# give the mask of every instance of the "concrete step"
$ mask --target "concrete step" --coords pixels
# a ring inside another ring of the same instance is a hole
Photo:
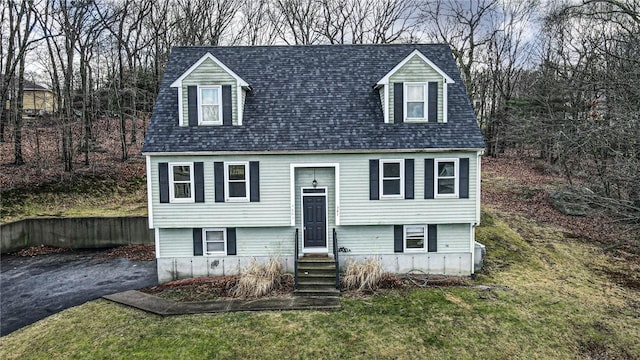
[[[300,288],[302,285],[307,286],[320,286],[318,287],[330,286],[335,285],[335,278],[313,278],[299,277],[298,283]]]
[[[298,263],[298,270],[302,269],[321,270],[328,270],[333,269],[335,272],[335,263],[331,264],[332,263]]]
[[[308,257],[304,256],[301,258],[299,258],[298,262],[301,263],[335,263],[335,261],[333,258],[325,257]]]
[[[314,271],[310,272],[299,272],[298,276],[299,278],[318,279],[335,279],[335,271],[327,272],[323,272],[319,271],[313,272]]]
[[[333,287],[318,287],[311,289],[299,289],[294,291],[294,295],[304,297],[339,297],[341,292]]]

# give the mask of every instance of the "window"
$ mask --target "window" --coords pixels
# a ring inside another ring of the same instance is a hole
[[[218,255],[222,254],[226,255],[226,229],[203,229],[203,245],[205,255]]]
[[[200,86],[199,89],[198,109],[199,115],[199,124],[204,125],[222,125],[222,109],[221,105],[222,101],[222,95],[221,86]]]
[[[458,181],[458,159],[436,159],[435,164],[436,177],[435,186],[435,191],[436,197],[457,197]]]
[[[423,225],[404,225],[404,244],[406,252],[415,251],[424,251],[426,248],[427,230],[427,226]]]
[[[405,118],[410,121],[413,120],[419,121],[420,120],[426,120],[426,115],[427,83],[405,83],[404,91],[405,91]]]
[[[191,163],[173,163],[169,165],[169,188],[170,202],[194,202],[194,197],[193,191],[194,187],[194,180],[193,167]]]
[[[380,160],[380,190],[381,198],[404,198],[404,160]]]
[[[249,195],[248,162],[230,162],[225,164],[225,187],[226,201],[249,201]]]

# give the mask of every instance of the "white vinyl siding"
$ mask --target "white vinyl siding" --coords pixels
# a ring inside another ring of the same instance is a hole
[[[208,156],[151,156],[152,204],[155,227],[250,227],[291,226],[290,163],[340,163],[340,215],[341,225],[381,225],[439,223],[474,223],[476,218],[476,193],[477,182],[475,178],[478,157],[476,152],[462,152],[458,153],[396,154],[258,155]],[[159,204],[158,162],[183,162],[202,161],[204,166],[204,203]],[[415,199],[390,199],[383,201],[373,201],[369,199],[369,159],[395,158],[414,158],[414,181]],[[215,203],[214,161],[232,162],[237,161],[260,161],[260,202],[235,202]],[[469,199],[454,199],[448,198],[424,199],[424,158],[440,158],[469,157]],[[328,186],[329,212],[330,230],[335,222],[335,195],[333,167],[315,171],[319,186]],[[302,186],[310,186],[313,179],[313,169],[296,169],[296,179],[301,181]],[[300,200],[298,183],[295,185],[295,202]],[[328,177],[328,181],[322,180],[321,175]],[[212,220],[216,223],[208,225]]]
[[[183,126],[188,125],[188,86],[212,86],[231,85],[232,109],[232,121],[233,125],[238,125],[238,115],[237,106],[238,102],[237,95],[237,83],[236,79],[219,66],[211,59],[207,59],[182,80],[182,98]],[[221,89],[220,91],[220,100],[221,98]]]
[[[295,227],[280,227],[236,228],[236,238],[237,256],[264,256],[273,257],[294,255],[294,241]],[[375,255],[394,254],[394,233],[393,226],[384,225],[382,226],[342,226],[336,227],[338,236],[338,246],[349,252],[340,252],[340,256],[347,255]],[[191,228],[180,228],[178,229],[159,229],[159,239],[160,257],[193,257],[193,234]],[[471,251],[470,244],[472,227],[468,224],[438,224],[438,253],[467,253]],[[206,226],[220,226],[219,222],[210,219]],[[333,246],[330,241],[328,246]],[[335,227],[330,226],[330,230]]]
[[[421,59],[417,56],[415,56],[389,78],[389,100],[387,110],[389,113],[389,120],[392,124],[394,121],[394,83],[400,82],[407,83],[418,82],[423,83],[434,82],[438,82],[438,90],[439,94],[438,99],[438,122],[443,122],[443,82],[444,80],[441,75]],[[405,110],[405,119],[407,114],[406,109]],[[406,96],[406,87],[404,92]],[[425,118],[428,116],[425,112]],[[427,97],[424,101],[428,101]]]

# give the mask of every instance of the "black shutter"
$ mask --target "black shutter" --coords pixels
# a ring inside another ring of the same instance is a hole
[[[405,199],[414,199],[414,159],[405,159]]]
[[[199,256],[203,255],[203,248],[202,233],[202,229],[200,228],[193,228],[193,246],[194,256]]]
[[[460,173],[459,182],[459,198],[469,198],[469,158],[460,158],[459,169]]]
[[[225,202],[224,183],[224,162],[214,162],[214,176],[215,198],[215,202]]]
[[[195,202],[200,203],[204,202],[204,166],[203,162],[195,162],[194,165],[195,190]]]
[[[189,126],[198,126],[198,108],[197,95],[198,89],[197,91],[197,86],[187,86],[188,100],[188,122]]]
[[[428,252],[437,252],[437,225],[428,225]]]
[[[438,82],[429,82],[428,85],[428,110],[427,108],[428,113],[428,117],[427,122],[438,122],[438,107],[437,109],[438,101]]]
[[[159,177],[160,199],[160,203],[169,203],[169,186],[168,167],[168,163],[159,163]]]
[[[404,234],[403,233],[403,225],[394,225],[394,252],[398,253],[402,253],[404,248],[403,239]]]
[[[379,200],[379,161],[380,160],[376,159],[369,160],[370,172],[370,200]]]
[[[393,118],[394,123],[402,123],[404,119],[404,101],[403,97],[404,83],[394,83],[394,120]]]
[[[251,161],[249,164],[250,189],[250,202],[260,202],[260,190],[259,167],[259,161]]]
[[[434,199],[434,159],[425,159],[425,177],[424,182],[425,186],[424,191],[424,199]]]
[[[232,102],[231,85],[222,85],[222,105],[223,125],[232,125]]]
[[[236,228],[227,228],[227,255],[236,255]]]

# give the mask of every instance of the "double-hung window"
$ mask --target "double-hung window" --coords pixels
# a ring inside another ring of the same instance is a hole
[[[199,86],[198,91],[199,96],[198,103],[199,125],[222,125],[222,93],[221,86]]]
[[[380,160],[380,190],[381,198],[404,198],[404,160]]]
[[[225,187],[226,201],[249,201],[249,188],[250,184],[249,179],[249,162],[227,162],[225,165]]]
[[[427,83],[405,83],[404,88],[405,93],[404,100],[405,112],[407,121],[426,121],[427,117]]]
[[[427,233],[427,225],[404,225],[404,249],[406,252],[415,251],[425,251],[426,247]]]
[[[203,229],[203,247],[205,250],[205,255],[226,255],[226,229]]]
[[[436,177],[435,186],[435,191],[436,197],[457,197],[458,193],[457,193],[459,177],[458,176],[458,159],[436,159],[435,164]]]
[[[170,202],[194,202],[194,184],[193,163],[171,163],[169,166],[169,181],[170,185],[169,188]]]

